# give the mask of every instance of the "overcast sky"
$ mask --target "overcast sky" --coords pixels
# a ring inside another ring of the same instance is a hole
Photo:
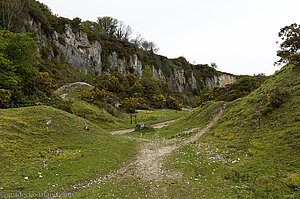
[[[78,17],[84,20],[96,21],[97,17],[110,16],[119,20],[123,21],[134,29],[135,33],[139,32],[146,40],[155,42],[160,49],[158,53],[159,54],[172,58],[183,56],[191,63],[204,64],[209,64],[213,62],[217,64],[218,70],[235,74],[244,74],[251,75],[261,73],[269,75],[280,68],[273,66],[273,63],[278,60],[275,52],[279,49],[275,42],[278,41],[278,33],[282,27],[295,23],[300,23],[300,0],[39,0],[49,6],[54,14],[72,19]]]

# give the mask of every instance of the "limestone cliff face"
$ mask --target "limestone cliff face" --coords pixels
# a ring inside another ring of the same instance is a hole
[[[219,76],[213,76],[215,77],[206,79],[205,84],[205,85],[211,89],[215,87],[221,86],[225,86],[229,84],[231,84],[235,82],[236,82],[236,77],[232,75],[227,74],[223,74]]]
[[[70,25],[66,24],[63,33],[54,32],[51,36],[45,35],[42,31],[41,24],[37,23],[29,19],[28,24],[35,34],[39,42],[39,48],[41,52],[44,49],[52,49],[48,58],[57,56],[59,59],[63,59],[67,62],[78,68],[86,73],[89,67],[91,68],[94,75],[100,75],[104,70],[102,55],[102,46],[98,41],[90,42],[86,33],[81,30],[75,33],[73,31]],[[234,76],[226,74],[217,75],[212,78],[207,78],[204,80],[196,79],[193,73],[188,76],[184,69],[174,68],[165,75],[163,68],[152,66],[153,77],[169,83],[171,89],[182,92],[186,89],[198,89],[199,85],[203,85],[212,88],[218,86],[223,86],[227,84],[234,83],[236,80]],[[130,54],[125,56],[128,58],[122,58],[115,52],[110,52],[107,56],[108,68],[106,67],[105,71],[109,73],[113,72],[117,68],[119,72],[125,75],[131,73],[135,74],[138,78],[142,77],[143,64],[136,54]],[[58,48],[60,53],[55,52],[54,48]],[[163,65],[159,67],[164,67]]]

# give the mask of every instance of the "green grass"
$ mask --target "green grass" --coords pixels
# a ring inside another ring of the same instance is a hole
[[[258,89],[248,96],[237,100],[227,104],[228,107],[221,118],[214,125],[210,131],[203,135],[201,139],[196,142],[179,149],[164,163],[172,169],[178,169],[186,174],[186,179],[190,180],[190,188],[188,191],[194,190],[191,195],[201,194],[208,198],[300,198],[300,192],[300,95],[300,68],[289,65],[279,71],[269,79]],[[267,91],[279,86],[280,91],[289,93],[284,102],[280,107],[271,109],[267,114],[262,114],[262,110],[264,110],[266,105]],[[169,190],[171,195],[173,190]]]
[[[133,124],[131,124],[130,114],[118,111],[115,114],[116,116],[111,115],[103,109],[98,106],[88,103],[84,101],[77,101],[72,104],[72,109],[74,113],[84,117],[101,128],[109,131],[118,130],[122,129],[135,128],[136,124],[133,118]],[[177,119],[184,116],[188,114],[188,111],[164,110],[148,110],[146,111],[141,111],[133,115],[137,115],[137,123],[143,123],[152,124],[170,120]]]
[[[73,185],[86,180],[93,179],[106,174],[121,167],[123,162],[127,160],[136,153],[136,144],[128,140],[123,140],[106,132],[89,121],[51,107],[42,106],[0,110],[0,187],[2,192],[15,192],[20,191],[25,192],[32,191],[37,192],[50,191],[58,191],[64,189],[68,189]],[[51,124],[47,127],[46,120],[51,120]],[[90,130],[84,130],[87,125]]]
[[[184,132],[188,131],[195,128],[203,128],[210,122],[213,117],[213,115],[218,108],[224,103],[222,102],[207,102],[201,107],[199,107],[190,112],[187,113],[179,119],[165,127],[158,129],[153,130],[155,131],[144,132],[136,131],[129,134],[130,136],[137,137],[152,139],[161,139],[182,138],[186,138],[198,132],[199,131],[194,131],[190,133],[185,134]]]

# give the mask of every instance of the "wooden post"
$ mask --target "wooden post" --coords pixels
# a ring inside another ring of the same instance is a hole
[[[134,116],[135,120],[135,124],[137,124],[137,119],[136,115],[131,115],[131,125],[132,123],[132,119]]]

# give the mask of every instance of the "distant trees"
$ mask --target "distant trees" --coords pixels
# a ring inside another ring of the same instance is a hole
[[[124,22],[120,21],[118,22],[118,26],[115,34],[118,39],[121,40],[125,41],[129,41],[133,31],[132,32],[132,28],[128,25],[127,26]]]
[[[211,65],[212,68],[217,69],[218,67],[216,63],[212,62]]]
[[[39,72],[38,68],[41,64],[38,54],[37,42],[28,34],[13,33],[6,30],[0,30],[0,108],[12,107],[33,104],[41,99],[46,99],[51,95],[51,91],[57,87],[54,80],[49,76],[48,72]]]
[[[104,17],[98,17],[97,22],[100,26],[102,30],[102,34],[114,35],[117,31],[118,25],[118,20],[111,17],[106,16]]]
[[[158,52],[159,49],[154,42],[143,41],[141,45],[142,47],[145,51],[150,51],[148,52],[154,53]]]
[[[127,25],[122,21],[120,21],[111,17],[106,16],[104,17],[98,17],[97,22],[87,21],[82,22],[82,24],[83,28],[88,35],[90,39],[95,40],[100,37],[103,37],[112,36],[119,40],[129,42],[135,45],[136,47],[152,53],[157,53],[159,49],[155,43],[153,42],[147,41],[143,38],[141,34],[139,33],[136,34],[135,38],[131,38],[133,37],[133,29],[128,25]]]
[[[25,7],[25,1],[23,0],[0,0],[0,21],[4,28],[8,30],[11,30],[16,27],[15,26],[19,24],[22,18],[20,16]]]
[[[281,29],[279,33],[278,32],[279,37],[284,41],[280,44],[280,49],[281,50],[277,51],[277,56],[281,57],[279,61],[275,62],[275,65],[279,65],[289,63],[296,64],[300,64],[300,24],[298,24],[294,23]]]

